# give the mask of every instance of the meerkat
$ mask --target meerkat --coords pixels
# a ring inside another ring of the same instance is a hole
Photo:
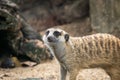
[[[43,40],[45,44],[49,49],[51,52],[51,53],[55,55],[57,59],[60,64],[60,68],[61,74],[60,80],[66,80],[66,76],[69,71],[70,76],[69,79],[72,80],[76,80],[76,77],[80,69],[91,68],[101,67],[102,68],[106,71],[111,78],[111,80],[120,80],[120,39],[112,35],[104,33],[99,33],[86,36],[80,37],[71,37],[66,31],[59,29],[54,28],[50,28],[49,30],[48,28],[43,36]]]

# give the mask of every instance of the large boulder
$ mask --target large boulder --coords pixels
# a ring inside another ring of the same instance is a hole
[[[12,0],[14,1],[20,5],[21,10],[24,17],[26,17],[26,18],[31,25],[35,27],[37,31],[40,31],[50,27],[54,27],[53,26],[65,24],[77,21],[82,19],[88,16],[89,16],[89,0]]]
[[[0,66],[2,65],[4,67],[12,67],[15,62],[11,62],[15,60],[11,60],[14,56],[20,59],[24,59],[25,58],[29,60],[34,61],[38,63],[39,63],[43,60],[48,59],[49,55],[49,53],[45,47],[44,46],[40,46],[43,45],[41,37],[41,35],[34,30],[21,15],[19,11],[19,9],[17,5],[9,0],[0,0]],[[38,47],[37,43],[41,43],[41,45],[39,45]],[[17,62],[17,59],[16,60]],[[1,62],[2,61],[4,62]]]
[[[91,21],[91,25],[94,31],[97,32],[110,33],[115,35],[119,37],[120,37],[120,25],[119,27],[120,23],[120,17],[119,19],[120,15],[120,7],[119,9],[120,5],[120,1],[118,0],[90,0],[90,13]]]

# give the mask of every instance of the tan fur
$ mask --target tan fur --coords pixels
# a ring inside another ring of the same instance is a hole
[[[120,80],[120,71],[119,73],[120,69],[120,40],[117,38],[111,35],[105,34],[96,34],[94,35],[88,36],[77,38],[71,37],[71,39],[70,39],[74,47],[74,49],[71,48],[69,43],[65,43],[67,44],[63,46],[65,46],[67,51],[66,52],[66,62],[68,66],[69,64],[68,69],[70,69],[74,71],[72,71],[72,74],[77,74],[79,69],[86,68],[101,67],[107,71],[110,76],[111,76],[112,80]],[[70,80],[74,80],[74,76],[73,79]],[[75,70],[72,69],[77,69]]]
[[[66,80],[63,77],[66,77],[66,72],[64,71],[68,71],[70,74],[70,80],[76,80],[76,77],[80,69],[89,68],[101,67],[102,68],[110,75],[111,79],[112,80],[120,80],[120,39],[115,37],[115,36],[108,34],[104,34],[98,33],[100,34],[96,34],[82,37],[70,37],[69,41],[65,42],[65,41],[57,43],[52,46],[50,45],[53,50],[56,57],[60,63],[61,67],[62,65],[63,72],[61,73],[65,74],[65,76],[61,74],[63,76],[61,79],[62,80]],[[60,35],[62,36],[66,35],[64,34]]]

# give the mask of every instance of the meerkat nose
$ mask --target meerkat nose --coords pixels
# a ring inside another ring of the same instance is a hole
[[[53,42],[54,40],[52,39],[54,38],[50,36],[47,38],[48,42]]]

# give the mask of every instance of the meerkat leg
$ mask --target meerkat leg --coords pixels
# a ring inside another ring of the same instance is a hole
[[[70,76],[69,80],[76,80],[77,75],[78,73],[78,69],[77,71],[75,70],[71,71],[70,72]]]
[[[106,72],[110,75],[111,79],[112,80],[120,80],[120,66],[118,67],[114,67],[106,69]]]
[[[60,67],[60,80],[66,80],[67,71],[61,64]]]

